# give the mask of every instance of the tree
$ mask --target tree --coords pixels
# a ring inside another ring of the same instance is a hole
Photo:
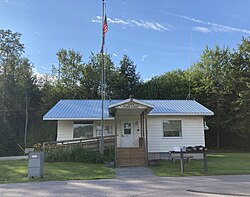
[[[36,79],[33,75],[32,68],[33,68],[28,59],[23,57],[24,45],[20,42],[21,34],[12,32],[9,30],[0,30],[0,90],[1,94],[0,99],[0,136],[1,140],[0,147],[0,155],[13,155],[21,153],[21,149],[18,148],[18,145],[25,147],[32,145],[32,142],[27,143],[28,133],[30,136],[35,135],[30,128],[33,120],[37,118],[37,114],[40,102],[41,92],[36,83]],[[36,127],[34,131],[38,132],[40,127]]]
[[[57,74],[57,79],[56,88],[57,92],[61,92],[62,96],[68,98],[72,98],[72,99],[80,97],[79,92],[80,81],[82,77],[82,75],[84,64],[82,61],[82,56],[79,52],[69,49],[70,50],[60,49],[57,53],[58,63],[59,65],[57,69],[53,64],[53,69],[54,75]]]
[[[185,71],[178,69],[179,70],[174,70],[166,73],[160,76],[154,77],[150,80],[146,82],[143,86],[144,91],[139,91],[144,93],[143,97],[145,98],[152,99],[186,99],[189,89],[189,85],[188,76]]]
[[[236,133],[241,137],[240,140],[242,143],[236,145],[245,149],[248,148],[248,145],[250,137],[250,107],[249,109],[250,103],[250,37],[247,39],[242,38],[242,42],[238,46],[238,50],[234,50],[232,54],[231,62],[232,66],[230,70],[231,82],[231,88],[234,92],[234,101],[232,102],[234,118],[231,122],[231,130]]]
[[[2,110],[6,110],[10,107],[13,106],[13,99],[15,99],[15,92],[16,94],[15,87],[16,89],[15,82],[16,72],[17,68],[20,64],[20,58],[22,54],[24,51],[24,45],[20,43],[20,40],[21,34],[17,33],[13,33],[9,30],[2,30],[1,28],[0,33],[0,83],[0,87],[2,92],[1,99],[1,106]],[[6,121],[6,116],[4,116],[4,121]]]
[[[81,80],[81,86],[83,89],[85,94],[85,98],[92,99],[96,99],[101,98],[101,93],[100,95],[101,87],[101,54],[96,54],[91,53],[90,60],[85,66],[83,70],[83,76]],[[118,72],[114,65],[114,63],[112,62],[109,54],[104,54],[105,76],[105,86],[106,98],[116,98],[118,93],[116,92],[119,92],[116,87],[117,81],[120,79],[116,76],[118,76]]]
[[[21,97],[19,98],[20,102],[20,108],[25,110],[25,115],[24,136],[24,147],[27,147],[27,138],[29,121],[29,117],[30,109],[33,109],[39,106],[40,100],[41,95],[37,85],[36,84],[36,80],[35,76],[33,76],[32,66],[28,59],[26,58],[22,58],[21,61],[20,65],[17,69],[17,74],[16,79],[19,89],[19,93],[17,94]]]
[[[14,33],[9,30],[0,30],[0,85],[1,95],[0,102],[1,104],[0,109],[0,113],[2,117],[0,124],[1,131],[0,131],[3,142],[1,149],[3,148],[3,152],[0,152],[0,154],[5,154],[5,150],[9,148],[9,143],[13,143],[12,148],[14,148],[8,152],[12,152],[15,150],[14,146],[19,143],[23,145],[24,141],[20,141],[23,137],[24,133],[22,131],[26,129],[24,129],[22,120],[23,116],[22,105],[23,98],[20,93],[21,93],[21,88],[19,82],[19,72],[23,61],[21,57],[24,51],[24,45],[20,43],[21,34],[17,33]]]
[[[120,97],[121,98],[127,98],[131,96],[129,95],[135,95],[137,86],[139,86],[141,82],[140,81],[140,76],[138,72],[136,72],[136,66],[132,60],[126,55],[125,54],[120,62],[120,70],[119,68],[120,76],[120,83],[119,87],[121,92]]]

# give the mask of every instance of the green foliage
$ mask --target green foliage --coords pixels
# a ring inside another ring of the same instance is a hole
[[[205,174],[208,175],[223,175],[244,174],[250,174],[250,169],[249,165],[250,159],[250,154],[248,153],[214,153],[212,154],[208,154],[208,173]],[[182,176],[181,172],[180,171],[180,162],[172,163],[169,161],[161,161],[160,165],[151,167],[154,173],[158,176]],[[184,163],[184,176],[199,176],[204,175],[204,171],[203,162],[202,160],[191,160],[191,162],[189,163]]]
[[[122,58],[118,67],[114,65],[109,54],[104,54],[106,90],[106,99],[125,99],[132,95],[137,99],[194,99],[214,111],[215,115],[206,119],[210,129],[206,134],[206,142],[209,148],[226,148],[249,149],[250,131],[250,52],[250,38],[243,38],[237,49],[231,50],[227,47],[221,48],[217,45],[213,50],[206,47],[199,61],[185,71],[179,70],[172,70],[143,83],[133,61],[126,54]],[[33,66],[27,58],[23,57],[24,45],[20,42],[21,34],[7,30],[0,29],[0,137],[0,156],[23,154],[18,145],[30,147],[35,143],[56,140],[56,122],[42,120],[43,115],[56,103],[61,99],[100,99],[101,81],[101,71],[102,63],[100,54],[91,53],[88,61],[84,62],[82,54],[72,49],[68,50],[60,49],[57,54],[58,65],[53,65],[53,73],[40,77],[33,74]]]
[[[102,160],[98,151],[94,151],[82,148],[80,145],[72,145],[70,146],[58,146],[50,148],[46,148],[45,157],[45,161],[50,162],[66,162],[64,161],[75,162],[94,163],[102,163]]]
[[[69,146],[60,146],[50,147],[46,148],[45,157],[45,161],[50,162],[62,162],[66,161],[73,162],[95,163],[102,163],[105,161],[114,161],[114,148],[112,147],[106,147],[104,150],[104,154],[103,159],[101,156],[99,152],[99,151],[85,149],[79,145],[71,145]]]
[[[104,150],[103,160],[107,162],[111,162],[115,160],[114,155],[115,157],[115,151],[113,146],[111,147],[105,147]]]
[[[132,60],[126,55],[125,54],[120,62],[120,67],[119,71],[120,75],[119,80],[120,93],[119,98],[123,98],[125,99],[130,97],[130,95],[131,95],[135,96],[137,87],[140,83],[140,77],[139,73],[136,72],[136,66]]]
[[[42,151],[42,144],[38,143],[33,145],[34,151]]]
[[[139,92],[143,92],[142,94],[138,96],[139,98],[150,99],[186,99],[189,89],[189,83],[187,75],[185,71],[178,70],[174,70],[170,72],[168,72],[160,76],[155,77],[145,83],[142,87],[143,90]]]
[[[190,70],[191,74],[192,89],[193,97],[206,106],[214,111],[215,115],[208,120],[208,124],[210,125],[210,129],[208,133],[206,133],[207,141],[207,145],[210,147],[236,148],[240,149],[245,148],[249,150],[249,147],[246,142],[246,139],[250,140],[250,129],[249,125],[250,119],[250,111],[249,104],[250,93],[249,82],[250,76],[249,71],[250,61],[249,57],[250,47],[250,43],[249,39],[243,39],[237,50],[230,52],[229,48],[219,48],[218,46],[214,49],[210,49],[206,48],[201,56],[201,60],[194,65]]]
[[[31,88],[30,84],[32,84],[31,70],[31,66],[27,59],[21,57],[24,51],[24,45],[20,43],[21,34],[17,33],[13,33],[9,30],[0,30],[0,90],[1,94],[0,101],[0,135],[1,139],[0,148],[0,155],[7,155],[11,153],[19,153],[22,151],[18,148],[18,144],[24,145],[25,141],[24,139],[25,127],[25,122],[22,120],[26,117],[23,112],[28,108],[29,101],[28,101],[32,94],[30,94],[29,89]]]

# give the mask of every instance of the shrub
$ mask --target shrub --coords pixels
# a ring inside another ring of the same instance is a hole
[[[105,161],[114,161],[114,148],[112,147],[108,147],[104,149],[104,155],[102,159],[99,151],[91,150],[90,150],[83,148],[79,145],[73,145],[63,146],[64,145],[57,146],[59,145],[51,147],[47,147],[45,151],[45,161],[48,162],[60,162],[67,161],[74,162],[95,163],[102,163]]]
[[[114,147],[105,147],[104,151],[104,155],[103,158],[104,156],[103,160],[108,162],[113,161],[114,161],[114,156],[115,154]]]

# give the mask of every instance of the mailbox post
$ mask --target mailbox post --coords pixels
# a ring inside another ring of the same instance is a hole
[[[28,159],[28,176],[29,178],[38,177],[43,177],[43,170],[44,156],[44,152],[35,152],[31,151],[33,152],[29,152]]]
[[[184,150],[181,146],[180,151],[180,157],[181,171],[182,175],[184,175],[184,156],[183,152]]]

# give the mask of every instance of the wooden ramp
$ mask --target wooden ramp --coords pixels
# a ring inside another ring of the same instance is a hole
[[[82,138],[66,140],[59,141],[55,141],[43,142],[43,147],[44,151],[45,149],[50,147],[51,148],[59,146],[66,146],[81,145],[83,149],[84,148],[91,150],[99,150],[100,141],[100,137],[93,137],[89,138]],[[104,147],[114,147],[114,143],[115,137],[114,135],[110,136],[105,136],[103,137],[104,141]]]
[[[140,147],[136,148],[134,147],[132,148],[117,148],[116,162],[116,166],[119,167],[139,167],[146,166],[145,154],[144,147]]]

